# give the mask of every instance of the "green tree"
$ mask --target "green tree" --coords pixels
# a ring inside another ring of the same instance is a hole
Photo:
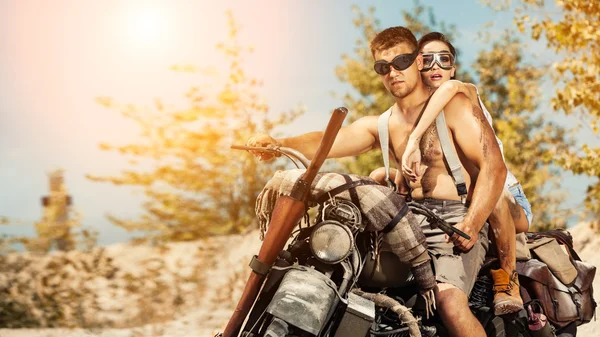
[[[458,64],[457,79],[478,84],[486,105],[494,115],[496,132],[505,145],[505,158],[510,169],[521,181],[529,198],[534,204],[534,216],[539,227],[546,227],[554,224],[557,219],[553,217],[562,197],[556,194],[548,195],[544,194],[546,182],[552,181],[552,175],[556,173],[548,160],[540,161],[535,159],[552,157],[548,150],[563,146],[564,131],[554,125],[544,123],[543,118],[536,118],[533,113],[538,105],[540,79],[542,74],[533,67],[524,63],[520,42],[505,35],[491,45],[490,51],[481,51],[471,69],[465,69]],[[380,78],[372,69],[373,60],[368,44],[380,29],[380,22],[374,18],[374,7],[364,13],[355,7],[356,17],[353,24],[363,32],[361,38],[357,41],[354,55],[343,55],[343,64],[336,68],[336,73],[341,81],[349,83],[354,90],[343,95],[344,103],[353,113],[352,121],[366,115],[381,113],[395,103],[382,84]],[[417,37],[431,31],[441,31],[455,41],[458,37],[454,26],[437,22],[431,9],[422,5],[417,1],[412,11],[402,11],[403,25],[413,31]],[[343,162],[348,170],[366,175],[372,170],[382,165],[381,155],[377,150],[354,159]]]
[[[536,40],[545,40],[548,48],[553,51],[557,59],[552,65],[550,73],[556,88],[551,104],[554,110],[579,117],[584,127],[590,127],[596,136],[593,144],[585,144],[579,149],[575,149],[563,155],[557,163],[577,174],[586,174],[592,177],[600,178],[600,152],[598,132],[600,124],[600,2],[583,0],[555,0],[554,3],[560,12],[544,10],[550,1],[538,0],[521,0],[515,10],[515,23],[518,30],[529,35]],[[596,225],[600,224],[598,217],[600,213],[600,179],[588,188],[585,203],[586,207],[595,218]]]
[[[98,99],[99,103],[108,108],[120,110],[124,116],[138,123],[142,131],[143,139],[136,143],[119,146],[101,144],[101,149],[116,151],[122,154],[151,161],[151,170],[146,170],[138,164],[116,176],[101,177],[89,175],[90,180],[141,187],[147,198],[143,205],[145,212],[140,219],[126,220],[108,216],[112,222],[129,230],[142,230],[156,240],[190,240],[217,234],[240,232],[254,221],[254,199],[272,174],[276,164],[260,163],[246,152],[231,152],[229,145],[242,143],[256,132],[272,132],[274,127],[291,122],[302,111],[291,111],[272,117],[257,90],[261,83],[257,79],[249,77],[242,67],[243,56],[253,50],[242,46],[238,40],[238,30],[231,13],[227,13],[229,24],[229,40],[216,46],[224,55],[228,73],[222,78],[205,74],[206,78],[214,89],[216,83],[225,83],[214,90],[192,87],[184,95],[189,105],[183,109],[166,108],[160,100],[156,100],[153,109],[144,109],[128,104],[117,104],[112,99],[104,97]],[[195,66],[174,66],[175,71],[195,71]]]

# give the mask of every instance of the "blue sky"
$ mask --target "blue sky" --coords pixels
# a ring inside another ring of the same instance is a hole
[[[84,215],[83,224],[99,231],[101,244],[126,240],[128,234],[109,223],[104,216],[107,212],[123,218],[139,216],[141,210],[139,193],[127,188],[92,182],[85,178],[85,174],[114,174],[127,167],[127,160],[117,154],[100,151],[99,142],[123,143],[137,139],[139,130],[117,112],[104,109],[93,100],[99,96],[109,96],[126,103],[150,104],[156,96],[175,105],[181,102],[181,94],[194,82],[168,70],[169,65],[183,63],[219,67],[219,56],[213,46],[226,38],[227,27],[225,11],[230,8],[241,29],[240,38],[245,43],[254,46],[255,51],[245,62],[251,74],[264,80],[263,95],[275,114],[301,103],[308,111],[294,126],[283,130],[289,134],[321,129],[326,124],[329,112],[341,104],[330,92],[344,93],[348,88],[335,78],[334,68],[341,63],[341,54],[350,54],[360,33],[352,24],[351,1],[221,1],[217,4],[211,1],[41,1],[24,0],[20,1],[0,1],[0,187],[0,214],[21,223],[0,228],[3,233],[34,234],[32,223],[42,215],[40,199],[48,190],[46,172],[58,168],[66,169],[65,179],[76,209]],[[470,64],[483,45],[474,39],[488,21],[494,22],[496,32],[513,23],[509,13],[495,13],[478,2],[479,1],[422,1],[426,5],[433,5],[436,18],[457,26],[462,38],[456,42],[464,65]],[[401,9],[413,7],[413,1],[354,1],[362,9],[374,6],[382,27],[401,25]],[[589,179],[565,175],[566,187],[571,196],[564,208],[579,207]],[[541,43],[533,43],[532,52],[550,56]],[[587,141],[592,137],[583,133],[579,141]],[[574,123],[572,119],[562,118],[563,123]]]

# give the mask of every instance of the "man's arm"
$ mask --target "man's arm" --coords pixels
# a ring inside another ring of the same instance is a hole
[[[364,153],[374,148],[376,144],[377,124],[377,116],[366,116],[347,126],[341,128],[329,153],[328,158],[338,158],[357,155]],[[293,137],[276,139],[264,134],[255,136],[248,140],[247,145],[254,146],[265,146],[269,144],[276,144],[285,147],[293,148],[299,151],[311,160],[315,154],[323,136],[323,132],[311,132],[305,134]],[[270,157],[263,155],[262,159],[270,159]]]
[[[463,221],[460,225],[461,229],[469,234],[477,234],[493,210],[503,191],[507,170],[493,131],[479,107],[472,105],[470,100],[466,95],[458,94],[447,104],[445,110],[447,122],[456,143],[464,155],[480,170],[476,179],[471,200],[471,204]],[[477,239],[471,235],[472,239],[468,242],[462,238],[458,239],[457,245],[464,249],[470,249]]]
[[[457,93],[462,93],[469,97],[470,95],[467,84],[457,80],[448,80],[439,87],[432,95],[429,102],[424,111],[417,125],[409,137],[409,141],[414,141],[418,143],[427,129],[429,128],[439,114]]]
[[[457,80],[449,80],[442,84],[432,95],[418,123],[415,128],[411,133],[409,137],[406,149],[402,157],[401,164],[403,175],[415,182],[421,174],[420,169],[421,154],[419,148],[419,144],[424,133],[430,126],[441,112],[455,95],[459,93],[463,93],[469,97],[470,95],[468,84]]]

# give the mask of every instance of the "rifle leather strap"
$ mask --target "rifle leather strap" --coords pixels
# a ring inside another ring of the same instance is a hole
[[[267,264],[259,260],[258,259],[257,255],[254,255],[251,260],[249,264],[250,268],[256,273],[262,276],[266,276],[271,268],[272,267]]]
[[[357,180],[355,181],[338,186],[329,191],[322,193],[315,198],[315,201],[319,204],[323,203],[334,196],[349,189],[364,185],[377,185],[377,183],[373,181],[367,180]]]
[[[392,220],[386,225],[382,231],[384,233],[388,233],[393,230],[403,217],[407,214],[409,209],[408,204],[405,203],[403,207],[402,208]]]

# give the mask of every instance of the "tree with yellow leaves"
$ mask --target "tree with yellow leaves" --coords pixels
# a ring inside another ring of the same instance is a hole
[[[99,103],[108,108],[120,110],[124,116],[137,122],[142,129],[143,140],[137,143],[119,146],[101,145],[103,149],[153,161],[153,167],[148,172],[139,167],[123,171],[119,176],[103,177],[88,175],[91,180],[141,187],[147,199],[143,205],[145,212],[140,219],[126,220],[108,216],[112,222],[129,230],[142,230],[156,240],[191,240],[217,234],[240,232],[253,222],[255,198],[272,174],[276,164],[260,163],[245,152],[234,152],[229,148],[232,143],[240,144],[257,132],[272,132],[274,127],[291,122],[302,111],[289,111],[274,118],[268,116],[268,107],[258,93],[259,81],[246,75],[242,67],[243,55],[252,49],[240,46],[238,39],[238,30],[231,13],[228,13],[229,25],[229,38],[227,43],[218,44],[217,48],[225,57],[228,71],[223,86],[215,88],[223,79],[205,74],[210,86],[203,89],[194,86],[184,95],[189,105],[181,110],[166,108],[161,101],[156,100],[153,112],[130,105],[119,105],[109,98],[98,98]],[[174,71],[195,71],[193,66],[175,66]]]
[[[535,40],[545,40],[548,48],[555,53],[557,59],[553,64],[550,73],[556,88],[551,104],[554,111],[561,111],[569,115],[576,115],[582,122],[583,127],[590,127],[596,137],[591,144],[585,144],[581,147],[561,156],[557,163],[577,174],[586,174],[592,177],[600,178],[600,138],[598,134],[600,123],[600,2],[585,0],[555,0],[554,2],[560,13],[554,11],[547,11],[547,6],[550,1],[538,0],[521,0],[515,10],[515,24],[520,32],[529,34]],[[596,224],[600,224],[598,217],[600,213],[600,180],[588,187],[585,203],[587,208],[595,218]]]

